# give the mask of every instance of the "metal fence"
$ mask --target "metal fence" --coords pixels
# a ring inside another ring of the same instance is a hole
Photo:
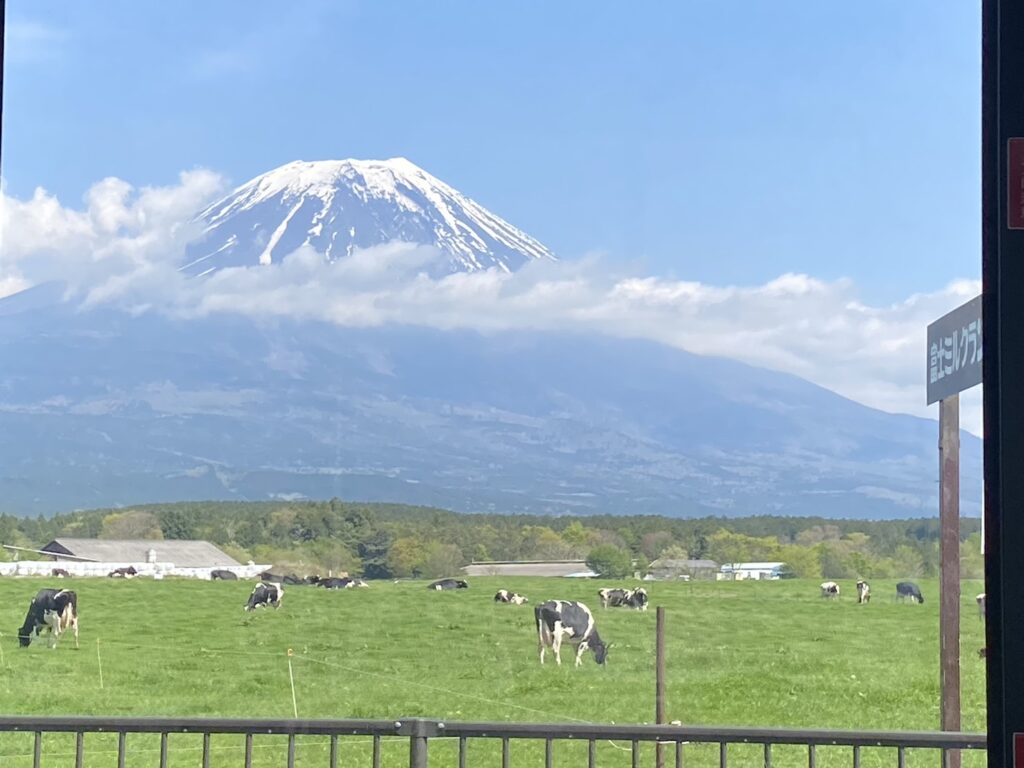
[[[201,766],[211,768],[211,737],[239,736],[238,754],[229,764],[254,767],[254,740],[266,737],[283,737],[282,756],[275,764],[296,768],[296,737],[318,737],[326,744],[319,766],[339,768],[340,745],[350,738],[362,736],[371,745],[360,765],[382,768],[382,744],[400,740],[400,754],[389,752],[388,765],[427,768],[431,752],[435,752],[434,766],[488,764],[539,766],[542,750],[544,767],[595,768],[607,761],[598,760],[599,745],[614,744],[619,754],[615,764],[654,765],[654,743],[666,767],[692,765],[687,751],[702,746],[717,752],[713,762],[722,768],[732,765],[773,767],[773,748],[800,749],[802,765],[818,768],[820,751],[827,749],[834,765],[837,750],[846,754],[841,763],[860,768],[865,753],[883,751],[890,755],[885,764],[906,768],[908,750],[926,750],[947,766],[956,752],[986,749],[986,735],[977,733],[745,728],[735,727],[459,722],[420,718],[393,720],[271,720],[249,719],[64,717],[0,716],[0,738],[17,732],[32,740],[32,750],[24,756],[34,768],[55,764],[44,749],[44,735],[61,734],[74,738],[74,749],[65,756],[77,768],[98,764],[87,750],[87,735],[103,734],[118,741],[110,762],[126,768],[132,734],[148,734],[159,739],[155,757],[144,764],[170,768],[173,757],[169,735],[186,733],[201,739]],[[469,762],[469,745],[485,740],[500,746],[491,759]],[[529,760],[513,761],[511,744],[531,741],[537,748]],[[556,743],[574,742],[581,751],[570,760],[554,760]],[[0,763],[11,764],[0,747]],[[756,761],[751,759],[750,748],[758,749]],[[345,766],[357,764],[346,759]]]

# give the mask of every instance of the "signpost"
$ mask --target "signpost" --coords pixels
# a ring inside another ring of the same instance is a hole
[[[959,393],[982,382],[982,303],[980,295],[928,326],[927,341],[927,403],[939,402],[940,533],[940,644],[941,728],[947,731],[960,731],[960,705],[959,642],[960,620],[959,485]],[[952,753],[949,765],[953,768],[960,766],[959,753]]]

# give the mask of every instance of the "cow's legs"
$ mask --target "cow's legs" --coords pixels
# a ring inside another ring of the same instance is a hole
[[[560,656],[560,649],[562,637],[562,626],[560,620],[555,622],[552,644],[552,648],[556,661],[556,663],[559,667],[561,663]]]
[[[574,667],[582,666],[582,657],[583,653],[587,650],[588,646],[586,642],[578,644],[576,651]]]

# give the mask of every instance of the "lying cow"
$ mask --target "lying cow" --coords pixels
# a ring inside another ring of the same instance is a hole
[[[896,596],[898,600],[903,601],[909,598],[916,603],[921,604],[925,601],[918,586],[911,582],[899,582],[896,586]]]
[[[439,591],[445,590],[466,589],[470,587],[467,582],[463,580],[459,580],[450,578],[445,579],[441,579],[428,585],[428,589]]]
[[[292,573],[293,574],[288,574],[282,577],[281,583],[285,585],[303,585],[307,584],[305,579]]]
[[[211,580],[225,580],[227,581],[238,580],[238,575],[231,571],[219,569],[211,570],[210,576]]]
[[[868,583],[862,580],[858,580],[856,583],[857,595],[857,600],[858,604],[867,604],[870,600],[870,587]]]
[[[985,619],[987,614],[986,613],[986,593],[981,593],[976,596],[976,601],[978,606],[980,618]]]
[[[642,588],[633,589],[605,588],[598,591],[603,608],[614,607],[630,607],[640,610],[646,611],[648,603],[648,596],[646,590]]]
[[[828,581],[820,584],[821,596],[822,598],[833,599],[839,597],[840,591],[839,585],[833,581]]]
[[[588,650],[593,650],[595,661],[600,665],[605,664],[610,646],[605,644],[598,634],[592,613],[588,607],[582,603],[574,601],[551,600],[543,603],[535,607],[535,619],[538,636],[538,644],[540,663],[544,664],[545,652],[548,647],[552,648],[557,664],[561,665],[560,648],[564,637],[576,648],[575,666],[581,666],[583,653]]]
[[[51,571],[51,576],[58,578],[71,578],[72,574],[68,570],[61,568],[53,568]]]
[[[368,587],[369,585],[361,579],[348,577],[332,577],[319,580],[318,585],[327,589],[346,589],[362,587]]]
[[[20,646],[26,647],[30,644],[33,636],[37,636],[44,630],[50,631],[49,648],[55,648],[60,635],[69,629],[73,630],[76,650],[79,646],[77,603],[77,594],[70,590],[41,589],[31,602],[23,625],[18,634]]]
[[[283,576],[266,571],[259,574],[258,577],[261,582],[270,583],[282,583],[284,578]]]
[[[108,577],[113,578],[131,578],[138,575],[138,571],[132,566],[118,568],[108,572]]]
[[[257,608],[264,607],[271,604],[275,609],[280,608],[283,598],[283,585],[263,582],[260,582],[253,590],[244,609],[246,611],[251,611]]]
[[[528,599],[523,595],[503,589],[501,589],[496,594],[494,598],[495,602],[505,603],[518,605],[522,605],[528,603]]]

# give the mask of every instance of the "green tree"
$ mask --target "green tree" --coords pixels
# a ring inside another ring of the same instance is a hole
[[[589,568],[603,577],[610,578],[623,578],[631,575],[633,570],[631,557],[629,552],[616,546],[605,544],[592,549],[586,559],[586,563]]]
[[[105,539],[151,539],[156,540],[163,539],[163,533],[156,515],[150,512],[129,510],[129,511],[109,514],[104,517],[99,537]]]
[[[415,577],[419,575],[425,554],[424,543],[418,538],[407,537],[398,539],[391,545],[387,557],[387,568],[395,577],[402,578]]]

